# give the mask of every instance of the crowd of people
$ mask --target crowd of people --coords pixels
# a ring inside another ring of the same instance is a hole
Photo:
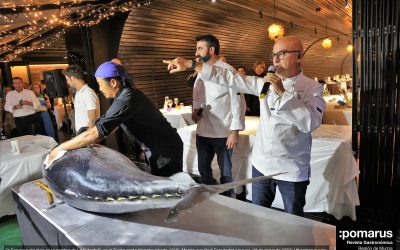
[[[195,59],[189,60],[179,57],[173,60],[165,60],[171,73],[182,71],[188,69],[196,71],[188,80],[187,84],[193,87],[193,100],[192,119],[197,123],[196,140],[200,181],[205,184],[211,185],[219,183],[214,179],[211,163],[216,154],[221,174],[220,184],[232,182],[232,150],[237,145],[239,131],[245,129],[244,115],[260,116],[260,121],[252,151],[251,159],[253,177],[268,175],[276,175],[272,178],[254,183],[252,193],[252,203],[271,208],[278,187],[282,195],[284,206],[286,212],[302,216],[305,203],[305,196],[310,176],[311,132],[320,126],[326,105],[322,97],[323,87],[317,82],[305,76],[300,67],[303,50],[302,42],[297,38],[289,36],[280,39],[275,43],[271,57],[277,72],[265,72],[266,64],[261,61],[256,61],[253,68],[254,72],[250,76],[242,65],[236,69],[227,63],[227,58],[221,57],[219,40],[214,35],[203,35],[196,37]],[[74,99],[75,109],[75,127],[78,132],[76,137],[61,144],[50,152],[49,159],[54,160],[60,151],[74,149],[98,142],[118,129],[123,132],[126,138],[145,149],[152,175],[169,176],[182,170],[183,144],[177,132],[166,120],[150,100],[138,89],[134,87],[131,77],[118,59],[100,65],[95,74],[100,90],[106,98],[112,98],[113,102],[100,118],[99,100],[96,94],[85,82],[85,72],[78,66],[72,65],[63,71],[69,86],[77,91]],[[3,123],[13,121],[15,125],[8,124],[7,128],[15,127],[17,136],[35,132],[39,117],[43,124],[49,121],[47,110],[52,106],[38,83],[32,86],[32,91],[24,89],[22,80],[14,77],[13,84],[14,90],[7,92]],[[229,190],[223,194],[230,197],[235,197],[234,190]],[[47,127],[43,126],[43,134],[51,134]]]
[[[41,134],[52,137],[56,140],[58,140],[57,126],[54,111],[54,98],[49,98],[46,89],[46,84],[42,81],[31,84],[24,83],[21,77],[14,77],[12,81],[12,87],[6,85],[3,89],[4,98],[0,99],[0,129],[4,135],[2,139],[6,139],[20,136]],[[83,79],[84,75],[83,70],[78,66],[74,65],[67,68],[65,75],[68,84],[74,94],[70,99],[74,99],[75,108],[72,116],[74,121],[73,128],[78,128],[78,130],[74,129],[74,133],[80,133],[79,129],[83,130],[94,125],[94,121],[100,116],[100,108],[99,100],[96,93],[90,88],[86,84]]]

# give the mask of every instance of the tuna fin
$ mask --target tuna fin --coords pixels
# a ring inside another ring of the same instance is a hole
[[[177,222],[177,217],[181,212],[186,210],[198,204],[212,196],[212,195],[226,191],[240,185],[244,185],[248,183],[252,183],[260,180],[269,179],[273,177],[285,173],[280,173],[272,175],[255,177],[255,178],[246,179],[228,183],[216,185],[207,185],[201,184],[193,187],[189,191],[180,202],[177,203],[170,211],[165,221],[166,223]]]

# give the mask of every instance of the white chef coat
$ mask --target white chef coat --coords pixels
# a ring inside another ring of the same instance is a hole
[[[285,91],[281,98],[274,91],[271,85],[266,97],[260,100],[260,121],[252,151],[251,162],[256,169],[265,175],[287,172],[287,173],[274,177],[274,179],[296,182],[305,181],[309,179],[310,174],[311,132],[320,126],[325,108],[326,104],[323,98],[323,86],[317,82],[307,77],[302,72],[296,76],[285,80],[284,79],[283,84]],[[203,64],[202,72],[198,76],[204,80],[213,82],[230,87],[239,92],[251,94],[258,96],[264,84],[263,78],[252,76],[247,76],[243,77],[228,70],[210,65]]]
[[[241,102],[240,95],[234,90],[225,86],[214,83],[207,80],[201,80],[198,75],[193,88],[193,109],[199,109],[203,103],[207,107],[203,110],[201,119],[197,122],[197,134],[200,136],[214,138],[226,138],[231,130],[244,130],[244,116],[242,110],[241,105],[245,105],[244,101]],[[219,60],[213,65],[235,72],[235,69],[230,65],[220,60]]]

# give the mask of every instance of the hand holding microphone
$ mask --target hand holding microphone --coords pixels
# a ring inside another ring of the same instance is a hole
[[[264,82],[265,81],[262,89],[259,95],[260,100],[261,99],[265,98],[266,95],[268,91],[271,84],[270,79],[266,77],[269,75],[274,74],[275,76],[275,70],[276,70],[274,66],[272,64],[268,69],[267,74],[264,78]]]
[[[277,95],[282,96],[285,90],[283,86],[282,81],[275,73],[276,72],[276,68],[274,66],[270,66],[268,69],[268,73],[267,74],[264,78],[264,82],[265,81],[263,89],[260,94],[260,99],[264,89],[265,87],[267,92],[268,91],[270,85],[272,84],[274,90]],[[264,93],[265,95],[266,93],[266,92]]]

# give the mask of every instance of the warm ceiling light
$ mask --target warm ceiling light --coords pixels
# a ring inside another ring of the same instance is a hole
[[[326,21],[326,37],[323,41],[322,44],[323,48],[327,49],[332,47],[332,43],[331,38],[330,40],[327,34],[327,19]]]
[[[276,41],[278,39],[283,37],[284,35],[284,29],[280,24],[274,23],[268,27],[269,38],[272,40]]]
[[[352,45],[349,43],[346,48],[346,50],[350,53],[351,53],[353,49],[353,45]]]
[[[284,36],[284,30],[283,26],[279,24],[274,22],[274,23],[269,26],[268,29],[269,37],[270,39],[275,41]],[[275,18],[275,0],[274,1],[273,11],[274,13],[274,20]]]
[[[331,39],[327,38],[325,38],[322,43],[323,48],[326,48],[327,49],[332,47],[332,43]]]

